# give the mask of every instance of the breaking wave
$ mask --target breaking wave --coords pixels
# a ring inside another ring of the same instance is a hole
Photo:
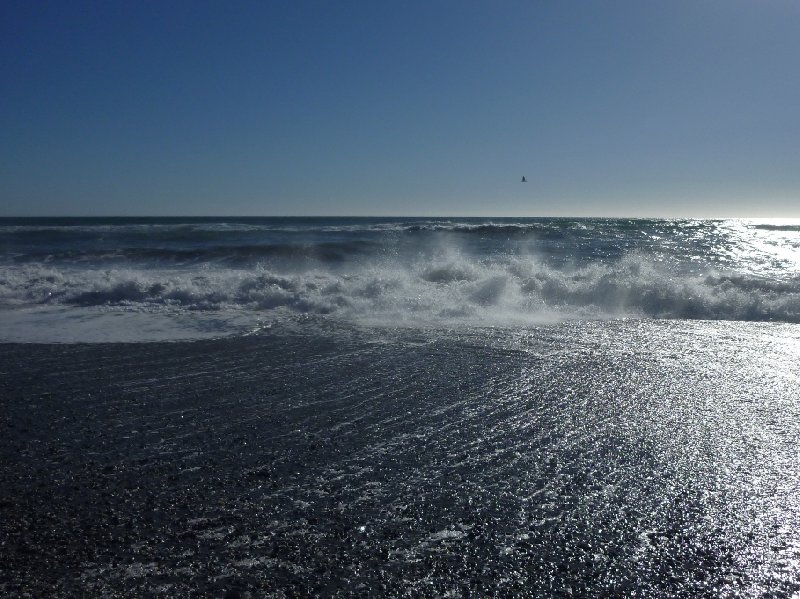
[[[568,319],[657,318],[800,322],[800,221],[519,218],[173,218],[0,218],[0,341],[44,342],[164,340],[249,333],[276,325],[356,323],[437,326],[522,326]]]
[[[272,313],[325,314],[343,318],[361,320],[464,322],[490,324],[570,318],[646,317],[800,322],[800,278],[797,274],[778,281],[749,274],[715,272],[680,273],[648,257],[632,253],[613,263],[590,263],[580,266],[555,266],[532,257],[506,256],[480,260],[454,253],[408,261],[398,258],[347,262],[345,266],[320,263],[300,271],[283,271],[265,266],[241,268],[219,268],[207,263],[195,269],[145,268],[69,268],[39,264],[16,264],[0,272],[0,304],[13,305],[107,306],[149,311],[170,310],[203,311],[245,310]]]

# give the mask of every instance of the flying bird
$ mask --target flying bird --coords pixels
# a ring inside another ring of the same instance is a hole
[[[523,183],[527,182],[526,177],[524,176],[522,176],[521,182]]]

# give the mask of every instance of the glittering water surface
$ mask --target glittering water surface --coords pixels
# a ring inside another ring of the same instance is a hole
[[[217,596],[360,595],[389,596],[523,596],[788,597],[800,591],[800,333],[796,324],[659,320],[575,321],[521,328],[356,327],[303,319],[253,336],[186,343],[0,346],[5,434],[2,439],[0,549],[3,590],[12,594],[27,588],[36,596],[184,594],[192,590]]]

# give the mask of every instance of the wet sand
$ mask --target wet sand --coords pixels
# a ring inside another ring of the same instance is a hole
[[[230,596],[587,596],[717,596],[771,589],[779,597],[800,590],[792,560],[800,556],[796,530],[798,411],[797,373],[789,345],[775,346],[768,325],[748,329],[759,356],[772,347],[771,372],[732,350],[729,324],[698,340],[699,325],[644,324],[638,333],[628,325],[593,325],[599,332],[564,352],[563,340],[551,332],[500,344],[479,335],[300,335],[288,334],[181,343],[68,345],[0,345],[0,428],[0,591],[7,596],[58,597]],[[678,352],[657,339],[679,339]]]

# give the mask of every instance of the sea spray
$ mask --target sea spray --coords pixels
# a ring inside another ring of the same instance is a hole
[[[5,314],[14,309],[61,308],[67,311],[122,311],[155,314],[195,313],[250,314],[253,319],[272,320],[306,314],[363,322],[416,322],[454,326],[463,323],[489,326],[579,318],[601,319],[627,317],[800,322],[800,228],[784,222],[573,219],[484,220],[473,219],[152,219],[146,222],[111,219],[67,220],[4,219],[0,223],[0,300]]]

